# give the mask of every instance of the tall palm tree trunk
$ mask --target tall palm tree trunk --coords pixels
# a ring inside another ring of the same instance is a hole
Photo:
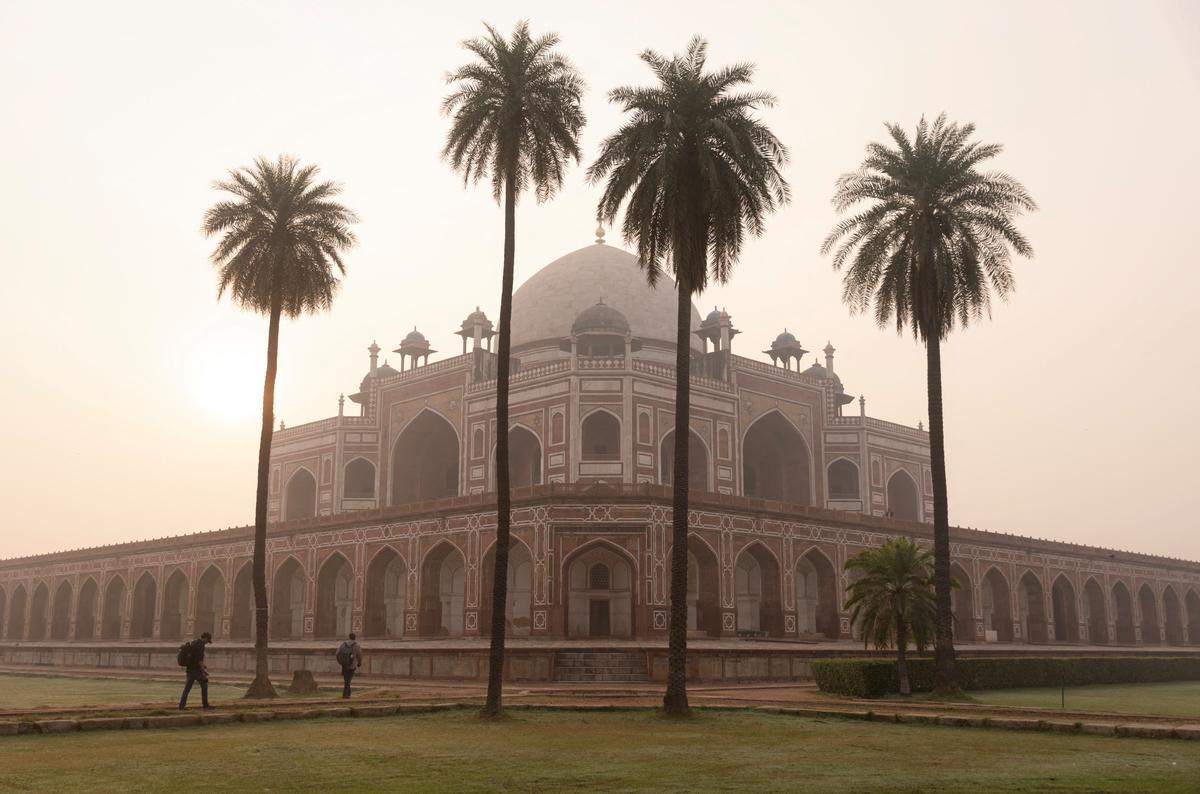
[[[506,626],[507,578],[511,517],[511,503],[509,457],[509,390],[512,300],[515,257],[515,185],[511,170],[505,179],[504,198],[505,228],[496,389],[497,442],[496,446],[497,528],[493,582],[490,648],[487,698],[481,713],[485,716],[497,716],[501,709]]]
[[[900,695],[911,695],[911,690],[907,662],[907,626],[901,610],[896,610],[897,662]]]
[[[927,335],[927,382],[931,468],[933,483],[934,511],[934,576],[936,609],[935,644],[935,692],[943,694],[958,690],[954,666],[955,655],[953,641],[948,510],[942,401],[940,350],[940,340],[937,333]]]
[[[270,453],[273,434],[273,405],[276,378],[281,301],[277,295],[272,302],[269,323],[266,371],[264,381],[262,419],[257,479],[252,579],[255,602],[255,677],[246,694],[247,698],[275,697],[276,693],[269,677],[268,652],[269,617],[266,577],[266,533]]]
[[[673,485],[672,539],[669,640],[667,687],[663,703],[665,714],[669,716],[686,716],[689,712],[686,688],[688,497],[689,485],[689,457],[688,453],[690,404],[691,287],[683,268],[679,268],[677,281],[678,299]]]

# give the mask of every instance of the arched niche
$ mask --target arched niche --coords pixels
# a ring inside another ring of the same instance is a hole
[[[614,414],[604,410],[594,410],[583,419],[581,426],[581,458],[586,461],[615,461],[621,458],[621,422]]]
[[[7,625],[8,610],[7,593],[3,587],[0,587],[0,638],[4,638]]]
[[[710,468],[708,450],[703,441],[695,431],[688,431],[688,489],[693,492],[704,492],[710,490],[709,482]],[[675,433],[673,429],[664,436],[659,448],[660,470],[660,482],[664,485],[672,485],[675,460]]]
[[[26,622],[27,595],[24,585],[17,585],[13,592],[9,606],[9,615],[6,627],[6,638],[10,640],[23,640]]]
[[[142,574],[134,586],[130,634],[131,639],[149,639],[153,637],[155,617],[157,604],[157,585],[152,575],[148,572]]]
[[[814,636],[835,640],[840,636],[837,599],[837,575],[832,563],[824,554],[813,548],[797,559],[793,580],[796,599],[797,631],[801,636]]]
[[[1011,604],[1010,589],[1006,578],[997,568],[990,568],[981,580],[981,603],[984,621],[985,639],[987,636],[986,632],[995,632],[996,642],[1013,642],[1013,623],[1011,615]]]
[[[30,609],[28,638],[32,641],[39,641],[47,638],[49,626],[49,589],[44,582],[38,584],[34,590]]]
[[[69,581],[63,580],[56,589],[53,604],[50,629],[50,638],[54,640],[67,640],[69,636],[71,603],[73,599],[73,590]]]
[[[1093,644],[1108,644],[1108,621],[1106,601],[1101,587],[1094,578],[1089,578],[1085,583],[1083,593],[1084,622],[1087,626],[1088,634],[1088,641]]]
[[[975,638],[972,580],[966,570],[958,562],[951,563],[950,573],[952,580],[959,586],[951,588],[951,599],[953,623],[954,639],[961,642],[972,642]]]
[[[1047,630],[1042,583],[1032,571],[1026,571],[1019,581],[1017,590],[1019,615],[1023,640],[1032,643],[1047,643]]]
[[[354,573],[352,566],[347,558],[339,553],[334,553],[322,565],[317,576],[316,607],[314,633],[317,638],[346,638],[352,627]]]
[[[905,470],[901,469],[892,474],[888,481],[886,491],[888,511],[891,517],[901,520],[911,521],[915,522],[920,521],[920,511],[919,494],[915,481]]]
[[[524,543],[514,538],[510,541],[507,570],[506,589],[506,637],[528,637],[531,632],[532,579],[533,573],[532,557]],[[491,636],[496,548],[494,543],[485,556],[481,570],[481,594],[480,631],[483,636]]]
[[[364,614],[364,632],[367,637],[397,639],[404,636],[407,599],[408,565],[400,554],[390,547],[383,547],[372,559],[367,568]]]
[[[421,570],[420,616],[420,632],[422,636],[433,637],[441,636],[458,637],[464,634],[466,575],[465,562],[462,553],[449,542],[441,542],[426,555]]]
[[[107,640],[120,639],[125,611],[126,589],[124,580],[118,576],[114,576],[107,584],[103,601],[102,614],[101,638]]]
[[[845,458],[839,458],[828,465],[826,478],[828,491],[828,499],[833,500],[852,500],[860,498],[858,466],[853,462]]]
[[[542,447],[539,438],[527,428],[517,425],[511,428],[509,434],[509,476],[511,488],[523,488],[541,484],[543,480],[542,465]]]
[[[247,640],[254,638],[255,622],[255,604],[253,590],[253,562],[245,562],[234,577],[233,600],[231,612],[230,635],[232,639]],[[272,612],[268,608],[268,615]]]
[[[94,639],[96,635],[99,601],[99,588],[95,580],[89,576],[80,588],[76,610],[76,621],[74,639],[78,641],[89,641]]]
[[[688,615],[688,631],[698,636],[719,637],[721,633],[720,584],[719,562],[716,555],[708,545],[695,536],[689,536],[688,545],[688,576],[687,593]]]
[[[804,439],[798,430],[779,411],[771,411],[755,421],[746,432],[742,446],[744,495],[799,505],[813,505],[811,482],[811,455]]]
[[[1142,642],[1147,645],[1159,645],[1162,641],[1160,633],[1157,600],[1153,591],[1148,584],[1143,584],[1138,593],[1138,597],[1141,617]]]
[[[633,593],[634,577],[633,568],[626,556],[607,544],[599,543],[581,548],[566,561],[567,601],[566,620],[568,638],[628,638],[633,636],[634,627],[633,610]]]
[[[343,492],[344,497],[349,499],[366,498],[374,498],[376,490],[376,469],[374,464],[362,457],[357,457],[346,464],[344,469]]]
[[[283,506],[283,517],[285,521],[313,518],[316,514],[317,484],[314,476],[308,469],[302,467],[292,474],[285,487]]]
[[[404,428],[394,446],[391,459],[391,505],[401,505],[458,495],[460,450],[458,434],[450,423],[440,415],[428,409],[423,411]]]
[[[1184,624],[1180,601],[1174,589],[1168,585],[1163,591],[1162,595],[1165,639],[1166,643],[1172,645],[1184,645]]]
[[[211,633],[214,640],[222,639],[222,623],[225,601],[225,579],[220,570],[214,565],[210,565],[203,573],[198,582],[196,590],[194,622],[194,634],[199,635],[205,632]]]
[[[1069,580],[1063,575],[1059,575],[1054,581],[1051,590],[1051,602],[1055,633],[1055,639],[1060,642],[1078,642],[1078,618],[1076,608],[1076,597],[1074,589]]]
[[[739,633],[765,634],[774,637],[783,636],[783,626],[779,566],[773,554],[759,543],[751,543],[738,555],[734,571],[735,579],[736,626]]]
[[[164,588],[163,609],[160,625],[160,635],[163,640],[170,640],[181,639],[184,632],[188,610],[188,601],[189,591],[187,578],[182,571],[177,569],[170,575]]]
[[[278,568],[273,579],[269,604],[269,630],[272,639],[302,639],[304,632],[304,616],[306,576],[301,564],[293,557],[289,557]]]
[[[1128,589],[1122,581],[1116,581],[1112,588],[1112,595],[1115,620],[1115,633],[1117,643],[1133,645],[1136,641],[1136,635],[1133,612],[1132,597]]]

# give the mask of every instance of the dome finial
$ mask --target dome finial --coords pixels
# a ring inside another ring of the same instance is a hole
[[[598,244],[604,244],[605,230],[602,224],[598,224],[595,232],[596,236],[595,242]]]

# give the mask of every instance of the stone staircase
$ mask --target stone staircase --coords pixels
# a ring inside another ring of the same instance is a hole
[[[638,650],[558,650],[555,658],[554,681],[566,682],[617,683],[644,682],[649,681],[645,652]]]

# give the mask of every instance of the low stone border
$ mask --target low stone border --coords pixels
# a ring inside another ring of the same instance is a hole
[[[270,711],[209,712],[125,717],[0,721],[0,735],[61,734],[80,731],[177,728],[224,724],[341,717],[366,718],[472,709],[478,708],[478,704],[456,703],[434,704],[373,704]],[[1042,719],[951,715],[933,713],[895,712],[854,709],[715,705],[696,707],[700,711],[750,711],[813,718],[859,719],[876,722],[1050,732],[1115,737],[1200,740],[1200,724],[1172,725],[1147,723],[1125,724]],[[654,712],[654,707],[628,705],[515,704],[504,707],[511,711],[581,712]]]

